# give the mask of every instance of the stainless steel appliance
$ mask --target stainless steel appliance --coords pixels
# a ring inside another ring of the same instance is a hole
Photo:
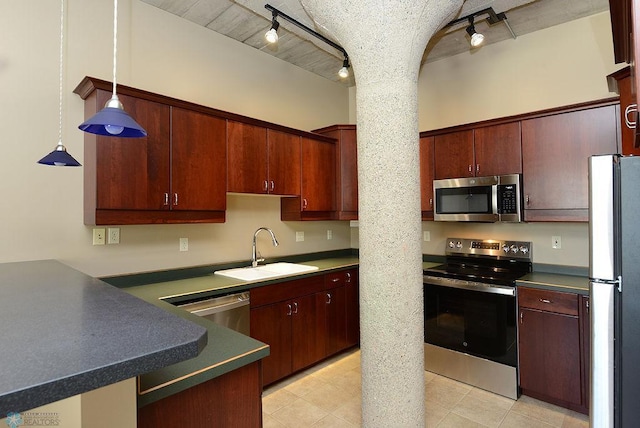
[[[245,292],[230,294],[219,296],[209,299],[180,304],[179,307],[197,315],[204,317],[216,323],[249,336],[250,332],[250,292]]]
[[[590,243],[591,371],[590,412],[590,426],[594,428],[611,427],[635,427],[640,419],[640,369],[638,365],[640,361],[640,262],[638,255],[640,248],[640,158],[616,155],[592,156],[589,162],[590,203],[590,219],[589,223]]]
[[[445,263],[429,269],[425,269],[423,273],[425,316],[425,369],[514,399],[518,398],[517,357],[517,328],[516,279],[531,271],[531,242],[447,238]]]
[[[433,180],[434,192],[434,221],[506,222],[522,222],[522,209],[521,174],[512,174],[510,175]]]

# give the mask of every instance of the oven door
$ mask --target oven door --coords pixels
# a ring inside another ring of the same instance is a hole
[[[461,221],[494,222],[499,221],[498,208],[498,176],[467,178],[434,180],[434,221]]]
[[[511,287],[474,283],[454,279],[453,285],[436,285],[445,281],[439,278],[430,279],[425,275],[424,284],[424,294],[425,342],[440,347],[457,351],[514,367],[517,366],[516,306],[515,289]]]

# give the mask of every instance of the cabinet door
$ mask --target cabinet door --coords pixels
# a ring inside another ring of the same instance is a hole
[[[521,140],[520,122],[513,122],[504,124],[484,127],[474,129],[475,176],[482,176],[501,175],[510,174],[517,174],[522,173],[522,163]]]
[[[423,213],[423,220],[424,218],[424,212],[429,212],[433,211],[433,190],[434,168],[434,137],[422,137],[420,140],[420,165],[421,199],[421,210]]]
[[[300,195],[301,187],[300,183],[301,179],[300,173],[301,169],[301,156],[300,137],[295,135],[269,129],[267,130],[268,150],[268,169],[269,193],[281,195]]]
[[[321,303],[324,297],[324,292],[319,292],[314,294],[296,298],[291,303],[293,307],[292,322],[292,369],[294,372],[310,365],[325,357],[325,323],[326,317]]]
[[[615,106],[611,105],[536,118],[522,121],[523,181],[525,200],[525,209],[530,210],[588,210],[588,156],[616,152],[616,119]],[[525,219],[532,219],[532,213],[525,213]],[[584,213],[583,221],[587,221],[588,213]]]
[[[227,154],[228,158],[227,167],[227,190],[231,192],[260,194],[267,193],[268,186],[267,155],[267,132],[266,128],[229,120],[227,124]]]
[[[341,191],[337,193],[341,196],[341,202],[340,211],[357,213],[358,209],[358,192],[357,169],[357,152],[356,129],[340,130],[341,136],[339,142],[340,161],[339,174],[340,178],[337,183]],[[357,218],[357,215],[352,218]]]
[[[524,394],[530,394],[537,398],[549,398],[579,406],[581,402],[581,381],[579,328],[578,317],[524,308],[520,308],[519,343],[519,360],[520,384]]]
[[[474,176],[473,163],[474,165],[473,142],[473,130],[468,130],[434,136],[435,174],[436,179],[456,178]]]
[[[172,209],[177,210],[226,210],[226,120],[201,113],[173,107],[172,112],[172,136],[171,140],[172,152],[171,173],[172,193],[171,197]]]
[[[281,302],[273,304],[259,307],[251,309],[250,318],[251,316],[250,331],[252,337],[265,343],[270,346],[270,355],[262,360],[263,364],[263,385],[269,384],[290,374],[292,370],[292,355],[291,351],[292,343],[292,331],[291,327],[292,313],[292,307],[291,302]]]
[[[126,110],[147,132],[149,136],[142,138],[123,138],[96,136],[96,209],[152,210],[169,209],[170,205],[165,203],[165,193],[170,192],[169,170],[170,152],[170,106],[125,95],[118,95]],[[97,103],[102,106],[112,94],[99,90]]]
[[[583,406],[587,409],[589,408],[590,394],[590,368],[591,358],[590,340],[591,328],[590,330],[589,296],[580,296],[580,317],[581,339],[581,358],[582,370],[582,390]]]
[[[346,313],[347,347],[357,345],[359,342],[360,333],[359,312],[359,294],[358,271],[356,268],[346,272],[345,287]]]
[[[346,288],[344,285],[339,287],[330,289],[325,292],[326,318],[326,355],[332,355],[346,348],[347,346],[347,330],[346,311],[347,307],[346,300]]]
[[[335,167],[336,148],[335,144],[302,137],[301,142],[302,170],[301,194],[302,202],[302,209],[306,211],[335,211],[335,184],[336,180]]]

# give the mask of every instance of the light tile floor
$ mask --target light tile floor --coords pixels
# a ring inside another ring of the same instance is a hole
[[[312,368],[265,389],[263,396],[263,428],[274,428],[293,427],[297,428],[316,427],[344,428],[361,426],[361,394],[360,351],[354,350],[339,355]],[[589,426],[587,416],[524,396],[516,401],[425,371],[426,407],[426,427],[436,427],[440,428],[455,427],[547,428],[551,427],[574,428]]]

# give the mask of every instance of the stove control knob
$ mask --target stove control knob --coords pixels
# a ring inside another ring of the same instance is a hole
[[[505,253],[509,253],[510,249],[510,248],[507,244],[503,244],[502,249]]]
[[[457,241],[456,246],[457,249],[461,249],[462,247],[462,243],[459,241]]]
[[[518,252],[518,247],[514,244],[512,245],[511,245],[510,249],[513,254],[514,252],[514,254]]]
[[[453,241],[449,241],[448,245],[450,249],[451,248],[454,248],[455,246],[454,242]]]
[[[525,245],[521,245],[519,248],[520,252],[524,254],[527,254],[529,252],[529,248]]]

